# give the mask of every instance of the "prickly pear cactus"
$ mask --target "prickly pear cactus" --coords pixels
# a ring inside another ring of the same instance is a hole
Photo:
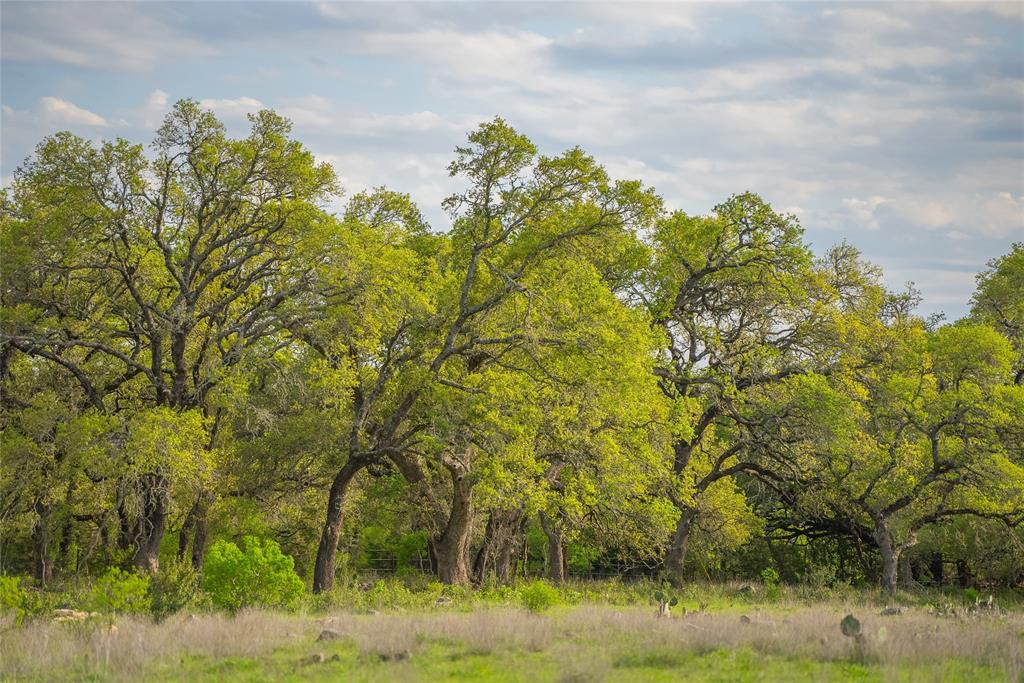
[[[849,614],[844,617],[840,623],[840,628],[843,634],[848,637],[855,638],[861,635],[861,626],[859,620],[851,614]]]

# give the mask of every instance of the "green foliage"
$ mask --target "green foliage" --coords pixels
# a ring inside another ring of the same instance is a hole
[[[247,536],[242,539],[242,548],[229,541],[216,541],[207,553],[204,564],[203,587],[215,606],[234,611],[247,606],[289,607],[304,593],[304,585],[294,570],[294,561],[290,556],[283,554],[278,543],[272,540]]]
[[[546,581],[539,579],[519,587],[518,592],[521,603],[528,610],[538,613],[558,605],[562,602],[558,589],[552,586]]]
[[[152,577],[149,588],[152,614],[159,621],[179,611],[194,601],[198,595],[199,587],[199,575],[188,561],[174,561],[163,565],[160,572]]]
[[[242,138],[193,100],[174,104],[150,149],[122,140],[96,142],[62,132],[43,140],[0,196],[2,270],[0,456],[5,569],[39,572],[42,585],[129,562],[154,574],[147,594],[158,619],[194,600],[197,578],[187,566],[157,561],[211,537],[204,587],[218,607],[290,606],[299,598],[319,547],[347,583],[324,598],[367,609],[496,600],[544,607],[549,600],[649,600],[653,587],[488,586],[485,597],[438,584],[412,568],[429,550],[460,549],[443,581],[468,583],[467,546],[480,551],[481,574],[539,575],[549,537],[563,548],[572,571],[661,565],[676,582],[691,575],[762,581],[766,598],[780,598],[800,576],[820,595],[881,575],[893,591],[900,552],[964,563],[985,584],[1016,581],[1021,561],[1024,475],[1024,246],[1017,244],[980,274],[970,319],[943,326],[915,315],[918,293],[886,291],[881,272],[844,243],[814,258],[798,221],[749,192],[728,197],[705,216],[666,211],[656,193],[635,180],[618,180],[579,147],[549,156],[500,117],[473,130],[448,167],[457,191],[444,202],[452,225],[430,227],[409,195],[383,188],[357,193],[338,214],[327,209],[339,192],[335,173],[293,138],[290,122],[269,110],[256,113]],[[95,584],[103,612],[139,611],[141,577],[111,572]],[[356,574],[378,556],[396,560],[398,576],[357,591]],[[15,610],[30,609],[7,580]],[[163,529],[181,529],[180,539],[160,538]]]
[[[86,604],[89,609],[106,614],[137,614],[151,611],[150,577],[122,570],[112,566],[107,572],[96,580],[88,596]]]
[[[14,623],[19,626],[24,618],[26,611],[27,596],[25,591],[21,586],[21,577],[16,576],[0,575],[0,614],[7,615],[13,615]]]

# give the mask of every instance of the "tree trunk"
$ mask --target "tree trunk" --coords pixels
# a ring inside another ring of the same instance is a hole
[[[188,553],[188,548],[190,540],[190,533],[194,525],[199,504],[198,499],[190,508],[182,524],[179,534],[177,555],[178,561],[183,561]]]
[[[314,568],[313,583],[313,593],[329,592],[334,586],[337,548],[342,526],[344,502],[347,489],[352,480],[365,463],[351,457],[334,478],[328,499],[325,523],[320,540]]]
[[[498,579],[501,583],[506,584],[512,579],[514,563],[518,561],[519,553],[521,549],[525,552],[525,536],[528,518],[522,507],[516,513],[515,517],[509,528],[509,533],[502,546],[495,563],[495,572]]]
[[[444,531],[435,543],[438,577],[443,583],[461,585],[469,584],[470,578],[468,552],[472,529],[472,487],[468,479],[468,473],[456,466],[449,466],[453,485],[453,498],[449,519]]]
[[[874,533],[875,538],[882,560],[882,568],[881,585],[884,591],[893,595],[897,589],[897,585],[900,551],[890,533],[884,525],[878,524]]]
[[[201,572],[203,568],[203,564],[205,556],[205,548],[208,530],[208,517],[209,503],[205,503],[200,509],[194,523],[194,533],[192,543],[192,556],[191,558],[193,567],[196,571]]]
[[[564,535],[556,522],[541,512],[540,517],[541,525],[547,537],[547,566],[548,576],[554,583],[563,583],[566,577],[566,562],[564,548]]]
[[[907,553],[901,553],[899,561],[899,585],[906,590],[915,588],[917,584],[914,578],[912,564],[910,557]]]
[[[474,582],[481,585],[486,579],[488,566],[493,565],[500,541],[498,528],[499,524],[497,520],[498,512],[492,511],[489,515],[484,534],[484,538],[474,560],[473,567]]]
[[[965,588],[976,587],[976,580],[967,562],[962,559],[958,559],[956,562],[958,581],[960,587]]]
[[[523,508],[507,510],[494,510],[489,516],[483,542],[476,556],[473,569],[475,581],[480,584],[485,580],[489,572],[493,572],[496,579],[502,583],[507,583],[511,576],[512,561],[525,518]]]
[[[929,567],[933,583],[938,586],[942,586],[944,579],[944,567],[943,558],[941,553],[934,553],[930,562]]]
[[[43,504],[41,500],[37,500],[34,504],[34,510],[37,516],[32,535],[34,562],[34,578],[44,587],[52,581],[52,572],[53,564],[50,552],[49,515],[51,506]]]
[[[693,523],[696,517],[696,510],[692,508],[686,508],[682,510],[665,556],[665,570],[669,581],[676,587],[682,586],[684,582],[684,569],[688,543],[692,530]]]
[[[133,560],[136,566],[152,574],[159,573],[159,553],[166,527],[168,483],[166,477],[158,473],[151,473],[142,476],[140,482],[143,510],[137,529],[136,548]]]

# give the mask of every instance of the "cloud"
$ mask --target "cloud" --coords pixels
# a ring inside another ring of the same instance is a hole
[[[242,96],[234,99],[221,99],[213,98],[200,100],[199,105],[204,108],[212,110],[221,117],[230,118],[244,118],[247,114],[255,112],[265,108],[264,104],[260,101],[254,98],[246,96]]]
[[[970,263],[981,265],[1024,235],[1024,72],[1019,43],[1024,17],[1021,3],[909,3],[881,5],[836,2],[731,5],[694,3],[400,4],[323,3],[68,5],[3,3],[5,102],[17,108],[3,115],[4,158],[19,158],[58,123],[42,115],[34,88],[5,77],[26,73],[46,84],[45,93],[84,105],[120,133],[123,118],[133,139],[149,137],[172,99],[166,92],[195,97],[231,124],[265,105],[293,119],[297,137],[337,166],[349,190],[385,184],[411,193],[438,228],[446,221],[437,204],[457,184],[444,171],[452,149],[479,122],[500,114],[550,154],[580,144],[619,177],[638,177],[656,188],[671,207],[702,213],[733,193],[753,189],[778,207],[797,207],[809,240],[820,250],[841,238],[857,242],[868,257],[894,265],[893,286],[912,273],[942,297],[969,297],[969,287],[958,281],[945,286],[940,271],[918,262],[955,247]],[[85,98],[88,87],[132,94],[118,105]]]
[[[40,108],[45,115],[57,122],[103,127],[108,125],[107,120],[96,114],[80,107],[71,102],[50,96],[40,98]]]
[[[143,6],[117,2],[99,2],[77,3],[72,2],[32,3],[3,3],[3,23],[2,60],[14,62],[57,63],[79,67],[133,71],[148,70],[171,59],[209,57],[219,53],[216,43],[198,39],[183,32],[176,22],[177,13],[173,6]]]

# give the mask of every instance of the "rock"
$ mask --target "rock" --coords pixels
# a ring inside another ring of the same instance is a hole
[[[55,621],[62,622],[78,622],[83,621],[91,617],[98,616],[98,613],[94,612],[88,612],[71,609],[56,609],[53,614]]]
[[[446,596],[441,596],[435,601],[435,605],[439,606],[443,606],[452,604],[452,599]]]
[[[740,622],[745,624],[749,624],[751,623],[751,619],[746,615],[741,615],[740,620]]]
[[[879,615],[885,616],[901,615],[907,609],[901,606],[896,606],[892,607],[888,607],[881,611]]]
[[[343,637],[340,632],[329,629],[325,629],[321,631],[316,640],[317,642],[332,641],[341,639]]]
[[[299,664],[306,665],[310,665],[322,663],[325,661],[325,654],[317,652],[301,660]]]

